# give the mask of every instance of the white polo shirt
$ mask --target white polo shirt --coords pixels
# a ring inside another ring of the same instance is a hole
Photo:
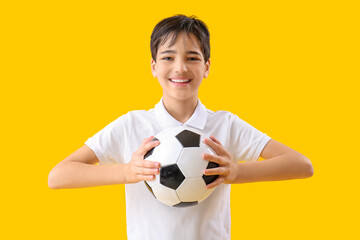
[[[131,159],[133,152],[137,150],[145,138],[156,135],[164,129],[177,126],[184,125],[199,129],[209,136],[214,135],[232,155],[234,161],[256,161],[259,157],[262,150],[270,139],[267,135],[259,131],[242,120],[238,116],[226,111],[218,111],[214,112],[206,109],[204,105],[199,100],[195,111],[189,120],[183,124],[172,117],[166,110],[161,99],[154,109],[134,111],[129,112],[112,122],[85,142],[95,153],[101,164],[109,164],[128,163]],[[125,185],[126,201],[127,234],[129,240],[222,240],[230,240],[230,184],[220,184],[208,198],[199,204],[191,207],[183,208],[168,207],[154,198],[143,182]]]

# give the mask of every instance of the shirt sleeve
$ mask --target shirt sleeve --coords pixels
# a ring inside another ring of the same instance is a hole
[[[91,137],[86,140],[85,144],[92,149],[98,158],[101,164],[111,164],[124,163],[124,150],[125,140],[124,142],[126,131],[125,132],[127,119],[125,114],[117,119],[106,126],[101,130]]]
[[[230,132],[230,142],[232,145],[231,150],[232,148],[233,159],[236,161],[257,161],[259,158],[262,151],[267,143],[271,138],[264,133],[261,132],[249,124],[242,120],[236,115],[232,114],[232,122]]]

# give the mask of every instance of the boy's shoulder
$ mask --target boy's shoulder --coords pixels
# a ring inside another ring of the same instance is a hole
[[[133,110],[121,115],[109,123],[104,129],[108,130],[109,131],[120,130],[118,129],[128,130],[140,125],[147,124],[155,121],[155,117],[150,110]]]
[[[213,125],[211,124],[216,124],[220,122],[228,126],[231,126],[233,122],[237,120],[238,116],[234,114],[231,112],[224,110],[219,110],[215,111],[209,110],[207,109],[208,116],[207,117],[208,124]]]
[[[147,115],[154,109],[149,109],[151,110],[132,110],[128,112],[127,111],[127,115],[133,116],[140,115]]]
[[[209,116],[213,117],[226,118],[230,118],[236,116],[236,115],[231,112],[224,110],[220,110],[214,111],[207,109],[207,111],[209,115]]]
[[[122,115],[115,120],[117,122],[122,122],[133,123],[137,121],[143,121],[147,119],[149,120],[156,116],[154,116],[154,114],[153,109],[149,109],[151,110],[132,110]]]
[[[123,118],[132,118],[136,117],[135,118],[139,116],[148,116],[152,114],[154,109],[151,109],[147,110],[133,110],[129,111],[126,113],[120,116],[118,119]]]

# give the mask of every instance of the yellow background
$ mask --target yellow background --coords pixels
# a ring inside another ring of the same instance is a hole
[[[161,98],[161,88],[150,72],[150,35],[157,22],[175,14],[196,15],[208,25],[211,33],[211,61],[210,76],[201,85],[199,97],[206,107],[212,110],[225,110],[233,112],[255,127],[310,158],[316,174],[310,179],[232,185],[232,239],[354,239],[358,237],[359,195],[359,162],[357,154],[359,133],[359,36],[359,10],[354,1],[184,1],[121,2],[115,1],[1,1],[0,7],[1,149],[1,239],[126,239],[124,187],[120,185],[68,190],[50,190],[47,185],[48,172],[59,162],[83,145],[86,140],[121,115],[131,110],[152,108]]]

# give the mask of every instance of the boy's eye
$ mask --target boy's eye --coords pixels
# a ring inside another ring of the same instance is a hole
[[[164,57],[163,60],[169,60],[173,58],[170,57]]]
[[[188,58],[189,60],[194,61],[199,61],[199,59],[197,58]],[[165,60],[170,60],[173,58],[171,57],[165,57],[161,59]]]

